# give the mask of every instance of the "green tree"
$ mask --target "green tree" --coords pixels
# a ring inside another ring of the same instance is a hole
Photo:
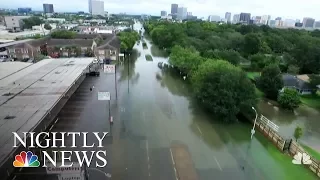
[[[44,26],[45,29],[47,30],[51,30],[52,28],[50,24],[46,23]]]
[[[281,73],[279,68],[278,65],[274,64],[272,64],[267,66],[262,70],[261,75],[258,79],[257,84],[257,85],[261,91],[262,90],[268,98],[276,100],[280,89],[283,87],[283,82]]]
[[[258,53],[259,54],[255,54],[248,57],[250,58],[248,58],[251,63],[251,69],[259,71],[263,69],[266,65],[265,62],[266,64],[266,56],[264,54]]]
[[[41,25],[43,22],[40,18],[36,16],[32,16],[32,17],[21,20],[23,21],[23,28],[28,29],[32,29],[32,25],[33,26]]]
[[[223,60],[207,60],[206,62],[202,63],[199,67],[197,71],[195,71],[192,77],[192,83],[194,88],[194,92],[195,96],[204,106],[206,108],[225,121],[230,122],[236,121],[236,116],[241,110],[245,109],[249,109],[256,104],[255,87],[246,76],[246,74],[238,67],[236,67],[228,62]]]
[[[245,35],[244,42],[243,50],[246,55],[249,55],[258,53],[261,48],[262,43],[260,38],[257,34],[253,33],[248,33],[250,34]]]
[[[293,110],[296,108],[298,108],[300,103],[301,103],[299,94],[295,89],[285,88],[284,91],[279,94],[278,98],[278,102],[284,109]]]
[[[311,88],[314,90],[312,91],[314,95],[316,93],[318,88],[317,86],[320,85],[320,76],[318,75],[317,75],[311,74],[313,75],[309,75]]]
[[[229,62],[234,65],[238,65],[240,62],[242,58],[240,54],[236,51],[232,50],[216,50],[212,51],[212,54],[208,55],[210,54],[206,55],[210,57],[207,58],[211,58],[225,60]],[[211,51],[207,52],[207,53],[211,53],[209,52]]]
[[[122,51],[128,50],[132,50],[134,45],[135,45],[136,41],[139,40],[139,35],[136,31],[132,31],[130,32],[120,32],[118,35],[119,38],[121,42],[121,47]]]
[[[294,134],[294,139],[295,137],[297,143],[298,139],[300,139],[302,137],[303,133],[303,129],[301,127],[297,126],[295,129]]]
[[[299,70],[300,70],[298,66],[293,65],[289,65],[288,68],[287,72],[290,74],[296,75],[299,74]]]
[[[58,30],[60,31],[55,31],[51,33],[51,37],[55,39],[74,39],[76,35],[76,32],[65,30]]]
[[[183,73],[187,75],[192,75],[192,72],[196,70],[201,63],[205,61],[205,58],[201,57],[197,51],[193,48],[184,48],[180,46],[176,46],[172,48],[172,49],[169,60],[169,63],[177,68]]]

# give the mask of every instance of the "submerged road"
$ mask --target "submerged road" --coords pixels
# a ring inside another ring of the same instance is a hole
[[[104,142],[103,150],[107,150],[108,164],[105,168],[95,169],[93,162],[89,170],[90,180],[106,179],[121,180],[179,180],[177,169],[174,160],[172,146],[179,144],[185,146],[192,161],[195,172],[199,180],[216,180],[235,179],[242,180],[285,179],[286,172],[277,164],[276,160],[269,158],[268,144],[255,136],[250,142],[250,125],[240,123],[229,125],[219,123],[213,120],[211,116],[200,109],[191,97],[191,87],[178,76],[168,72],[161,71],[157,66],[158,62],[167,61],[166,57],[161,57],[159,51],[146,39],[149,49],[143,49],[142,44],[134,46],[136,50],[130,55],[129,60],[117,67],[118,99],[115,98],[115,74],[103,74],[99,77],[87,77],[74,95],[59,114],[59,119],[50,131],[57,132],[106,132],[111,132]],[[97,91],[111,91],[111,114],[114,118],[114,124],[111,129],[108,119],[108,101],[97,101]],[[44,179],[44,176],[28,176],[19,174],[17,179]],[[153,61],[146,61],[145,57],[148,53],[153,56]],[[143,27],[138,23],[133,26],[137,31]],[[89,136],[89,142],[93,141],[95,137]],[[87,152],[98,148],[87,149]],[[93,91],[88,90],[94,85]]]

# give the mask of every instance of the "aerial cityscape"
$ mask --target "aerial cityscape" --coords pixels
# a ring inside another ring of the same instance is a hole
[[[7,180],[231,180],[314,180],[320,178],[320,20],[316,11],[307,7],[318,7],[320,3],[312,2],[298,6],[290,2],[262,2],[256,1],[238,2],[229,0],[221,1],[192,0],[171,2],[167,1],[108,1],[100,0],[64,1],[60,0],[43,2],[36,1],[24,2],[17,1],[6,3],[0,9],[0,180]]]

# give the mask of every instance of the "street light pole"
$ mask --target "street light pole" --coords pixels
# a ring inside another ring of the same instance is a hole
[[[258,114],[255,108],[253,107],[251,108],[255,111],[256,117],[255,118],[253,127],[251,131],[251,139],[252,139],[255,132],[255,128],[256,122],[258,115]]]

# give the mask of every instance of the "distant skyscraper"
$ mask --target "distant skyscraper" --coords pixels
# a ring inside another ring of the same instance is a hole
[[[103,16],[105,15],[104,8],[104,1],[96,0],[91,0],[91,12],[92,10],[91,14],[94,15],[99,15]]]
[[[268,24],[270,27],[274,27],[276,24],[276,20],[270,20],[268,23]]]
[[[192,12],[187,12],[187,16],[192,16]]]
[[[274,20],[281,20],[283,18],[280,17],[278,17]]]
[[[178,7],[178,10],[177,17],[179,20],[183,20],[187,19],[187,8],[183,7]]]
[[[220,16],[215,15],[211,15],[208,17],[208,21],[211,22],[219,22],[221,20]]]
[[[167,16],[167,12],[165,11],[161,11],[161,16]]]
[[[235,24],[240,22],[240,14],[234,14],[233,19],[233,21],[231,21]]]
[[[225,18],[226,22],[231,23],[231,13],[230,12],[226,12],[225,14]]]
[[[18,13],[29,13],[33,10],[31,8],[18,8]]]
[[[291,19],[285,19],[284,24],[285,27],[295,27],[295,22],[296,24],[295,20]]]
[[[44,13],[54,13],[54,11],[53,4],[43,4],[43,9]]]
[[[88,0],[89,12],[91,15],[92,11],[92,0]]]
[[[250,13],[240,13],[240,21],[241,23],[245,23],[249,24],[250,23],[251,15]]]
[[[269,20],[271,19],[271,16],[269,15],[263,15],[261,18],[260,24],[262,24],[267,25]]]
[[[303,22],[303,27],[308,28],[313,28],[314,27],[315,19],[307,17],[305,17],[304,19],[303,17],[303,21],[302,24]]]
[[[178,13],[178,4],[171,4],[171,14],[173,15]]]
[[[296,19],[296,23],[300,23],[301,22],[300,19]]]
[[[320,29],[320,21],[316,21],[314,24],[314,28],[319,29]]]

